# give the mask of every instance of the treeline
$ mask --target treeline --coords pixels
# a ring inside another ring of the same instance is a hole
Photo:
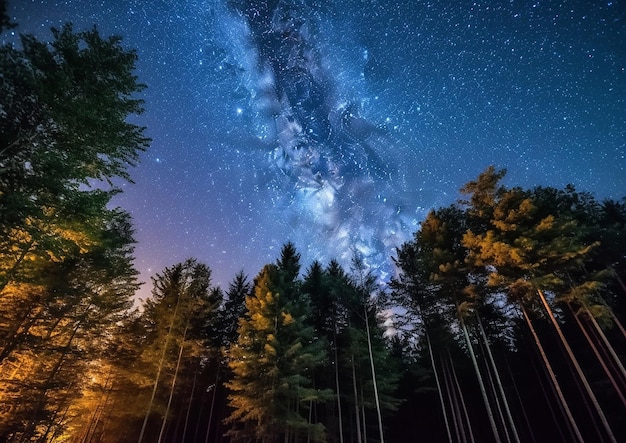
[[[406,322],[415,333],[418,362],[427,369],[435,384],[445,433],[450,441],[492,441],[505,442],[552,441],[574,442],[593,441],[614,442],[626,439],[626,429],[622,418],[626,410],[625,331],[619,319],[624,317],[626,290],[622,278],[626,269],[626,200],[598,202],[590,194],[578,192],[570,186],[560,190],[548,187],[530,189],[508,188],[500,185],[506,171],[490,167],[460,190],[464,199],[453,205],[430,212],[411,241],[397,250],[398,274],[391,283],[393,297],[406,311]],[[476,387],[468,400],[468,383]]]
[[[193,259],[174,264],[153,276],[152,296],[137,309],[132,306],[138,283],[133,263],[133,227],[127,212],[110,206],[117,179],[129,179],[127,170],[149,144],[142,128],[126,122],[128,116],[142,111],[142,101],[135,96],[144,88],[133,74],[137,53],[122,48],[119,38],[102,39],[96,30],[76,33],[68,26],[54,32],[50,45],[24,35],[20,49],[2,45],[0,52],[0,442],[218,442],[222,441],[437,442],[623,441],[626,435],[623,417],[626,412],[626,333],[621,322],[626,311],[626,201],[600,201],[573,189],[503,187],[504,172],[491,167],[461,189],[462,201],[430,212],[410,241],[394,252],[397,273],[388,284],[380,284],[356,255],[348,270],[335,261],[303,265],[293,244],[286,242],[275,262],[267,265],[251,279],[241,271],[225,289],[212,284],[210,267]],[[0,14],[0,29],[13,26],[4,14]]]

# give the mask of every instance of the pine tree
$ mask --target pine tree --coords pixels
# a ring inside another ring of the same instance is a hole
[[[232,391],[229,400],[233,411],[227,421],[232,427],[228,434],[236,441],[250,439],[266,442],[274,442],[279,437],[289,439],[309,438],[313,441],[322,441],[324,437],[324,428],[321,424],[312,422],[309,415],[311,404],[325,399],[329,394],[312,387],[313,370],[326,359],[323,347],[314,342],[313,328],[306,322],[310,316],[310,305],[307,298],[298,292],[297,276],[299,268],[299,256],[289,244],[283,250],[277,265],[267,265],[256,279],[254,293],[246,298],[246,314],[239,321],[238,342],[229,349],[229,366],[235,376],[226,386]]]
[[[153,278],[153,298],[145,301],[144,316],[152,342],[146,348],[142,357],[147,365],[152,369],[155,376],[152,387],[152,392],[138,441],[144,441],[144,437],[150,417],[158,418],[161,428],[158,436],[152,436],[156,440],[162,440],[180,369],[180,363],[183,356],[187,357],[187,364],[199,365],[199,361],[208,351],[205,346],[205,332],[207,320],[213,317],[220,301],[211,299],[211,272],[209,268],[192,258],[164,270]]]

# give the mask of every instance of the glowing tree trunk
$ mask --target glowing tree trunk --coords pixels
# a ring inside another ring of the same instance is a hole
[[[591,400],[598,415],[609,438],[612,443],[618,443],[602,409],[597,399],[590,386],[588,381],[581,368],[572,350],[552,312],[542,291],[538,290],[539,297],[547,313],[549,318],[557,333],[583,385],[587,394]]]

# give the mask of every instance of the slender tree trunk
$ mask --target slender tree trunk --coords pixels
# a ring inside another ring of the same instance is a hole
[[[501,443],[501,441],[487,394],[483,379],[480,372],[476,358],[468,332],[462,315],[460,312],[458,316],[468,349],[476,374],[479,384],[480,389],[487,412],[488,417],[496,443]]]
[[[109,383],[111,380],[111,376],[112,370],[110,369],[107,375],[107,379],[105,380],[104,391],[105,392],[103,400],[99,402],[87,427],[86,432],[81,440],[81,443],[89,443],[92,439],[96,431],[97,427],[100,422],[109,399],[112,388],[112,382],[109,388]]]
[[[425,335],[427,342],[429,353],[437,388],[443,416],[444,422],[449,443],[452,439],[451,432],[449,423],[442,391],[441,384],[439,378],[437,369],[435,363],[432,346],[428,332],[425,329]]]
[[[337,347],[337,339],[336,322],[333,326],[333,341],[335,369],[335,379],[337,400],[338,422],[340,443],[344,443],[343,427],[342,420],[341,396],[340,393],[339,370],[339,365]]]
[[[463,443],[467,443],[466,433],[460,406],[459,401],[460,392],[456,388],[453,375],[454,369],[451,361],[449,359],[444,362],[447,364],[446,378],[447,376],[447,383],[450,388],[451,400],[456,427],[457,440]],[[441,360],[444,360],[443,355]]]
[[[218,361],[216,373],[215,383],[214,383],[210,409],[209,414],[207,429],[205,436],[205,443],[208,443],[213,420],[213,414],[217,391],[221,366],[220,362]]]
[[[523,303],[519,303],[519,305],[539,351],[544,363],[544,367],[548,372],[553,385],[557,393],[559,400],[578,442],[581,443],[585,443],[578,427],[564,396],[555,374],[548,360],[544,349],[527,312]]]
[[[363,443],[362,437],[361,430],[361,421],[359,415],[359,401],[357,385],[356,377],[355,358],[354,354],[352,352],[351,356],[352,372],[353,384],[353,388],[355,407],[355,419],[357,435],[357,439],[358,443]]]
[[[505,419],[500,397],[496,391],[492,367],[489,364],[486,360],[483,340],[479,338],[477,339],[478,343],[478,353],[481,358],[479,364],[479,368],[481,362],[483,364],[484,376],[486,380],[486,386],[488,389],[488,396],[495,406],[495,411],[497,414],[498,422],[497,424],[502,426],[498,428],[500,432],[504,434],[504,440],[508,443],[512,443]]]
[[[177,299],[174,312],[169,326],[160,360],[156,377],[148,407],[144,419],[138,440],[138,443],[142,443],[150,413],[152,409],[158,386],[159,379],[164,365],[167,349],[169,342],[170,337],[174,324],[176,318],[180,300],[181,296],[178,296]]]
[[[541,301],[551,321],[557,332],[562,343],[565,348],[568,355],[573,364],[578,375],[583,384],[588,395],[592,402],[608,436],[612,443],[617,443],[617,441],[601,407],[586,378],[573,352],[552,312],[542,291],[538,290]]]
[[[532,442],[536,442],[536,441],[528,416],[524,403],[522,400],[517,384],[507,357],[505,355],[505,361],[508,373],[512,383],[516,397],[517,401],[518,402],[522,412],[526,426],[530,434]]]
[[[619,369],[622,376],[626,382],[626,370],[625,368],[610,342],[608,340],[602,329],[595,318],[589,310],[586,305],[583,305],[586,313],[590,321],[593,325],[597,333],[601,338],[606,348],[611,355],[615,363]],[[621,325],[618,321],[616,324]],[[626,332],[624,336],[626,339]],[[613,314],[612,310],[609,311]]]
[[[613,355],[610,351],[606,346],[602,346],[601,334],[594,328],[589,319],[586,319],[586,324],[588,328],[588,332],[592,335],[593,339],[596,343],[600,343],[599,347],[603,357],[608,366],[612,369],[612,371],[621,390],[626,393],[626,375],[622,373],[620,368],[621,362],[616,362],[614,358],[618,355]]]
[[[620,399],[624,407],[626,407],[626,399],[621,391],[621,389],[600,353],[596,345],[593,341],[586,329],[585,325],[583,324],[578,316],[572,307],[570,303],[567,303],[571,314],[574,318],[579,328],[583,334],[597,359],[599,363],[603,369],[607,377],[611,383],[616,393]]]
[[[365,443],[368,441],[367,434],[367,424],[366,415],[365,402],[365,398],[363,390],[363,380],[361,379],[359,384],[361,397],[361,416],[362,424],[363,442]]]
[[[183,353],[187,330],[189,323],[187,321],[183,335],[182,341],[180,345],[178,357],[172,382],[170,389],[170,392],[166,409],[163,419],[158,439],[158,443],[161,443],[164,433],[165,427],[167,420],[173,396],[174,392],[181,361]]]
[[[382,420],[382,416],[377,385],[375,367],[373,355],[371,339],[371,335],[369,325],[368,315],[366,303],[364,303],[364,309],[365,323],[367,334],[368,347],[370,363],[372,375],[373,387],[374,391],[378,422],[380,442],[384,443],[384,433]]]
[[[462,425],[459,421],[456,405],[456,393],[453,385],[451,381],[450,370],[446,361],[442,355],[440,355],[440,362],[443,374],[442,373],[443,380],[445,384],[446,389],[446,393],[450,407],[449,406],[450,411],[451,419],[454,429],[455,436],[457,441],[461,441],[461,429]]]
[[[197,376],[198,368],[196,367],[194,371],[194,375],[191,392],[190,394],[188,407],[186,412],[185,419],[181,441],[183,443],[185,442],[187,432],[190,413],[191,409],[192,409],[192,405],[194,398]]]
[[[508,400],[501,381],[500,375],[495,363],[489,342],[484,329],[478,312],[475,312],[475,314],[479,328],[480,333],[482,337],[493,372],[500,395],[504,406],[510,429],[516,442],[516,443],[520,443],[518,432],[511,413]]]
[[[458,379],[456,370],[450,353],[448,348],[448,356],[449,360],[454,383],[456,387],[463,412],[463,414],[467,426],[467,430],[469,434],[470,442],[475,443],[472,425],[468,412],[467,407],[461,387]]]

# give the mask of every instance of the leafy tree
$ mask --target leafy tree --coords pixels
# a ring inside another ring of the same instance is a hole
[[[143,128],[126,122],[127,116],[142,112],[141,100],[134,97],[143,88],[133,73],[137,53],[122,49],[119,36],[103,39],[96,30],[74,33],[70,24],[59,30],[52,29],[54,40],[49,44],[40,42],[32,36],[23,34],[21,50],[8,45],[0,47],[0,102],[3,112],[0,116],[0,242],[0,291],[10,282],[37,282],[41,275],[38,270],[51,260],[59,261],[72,254],[82,253],[94,244],[93,234],[97,232],[98,220],[89,209],[107,204],[116,189],[106,192],[89,187],[97,181],[110,184],[118,177],[129,180],[127,168],[137,163],[139,153],[147,147],[149,140],[143,136]]]
[[[132,297],[137,287],[136,272],[132,267],[132,232],[127,214],[119,211],[108,223],[97,246],[78,257],[48,266],[47,285],[38,287],[12,283],[4,287],[8,303],[3,306],[2,313],[9,326],[3,333],[3,354],[6,358],[0,363],[1,372],[10,376],[0,380],[0,397],[3,402],[14,402],[19,406],[0,418],[0,433],[18,434],[23,438],[40,437],[51,432],[64,433],[72,416],[61,411],[70,411],[82,388],[88,383],[89,362],[99,357],[110,334],[132,304]],[[17,317],[8,310],[12,308],[22,309]]]

